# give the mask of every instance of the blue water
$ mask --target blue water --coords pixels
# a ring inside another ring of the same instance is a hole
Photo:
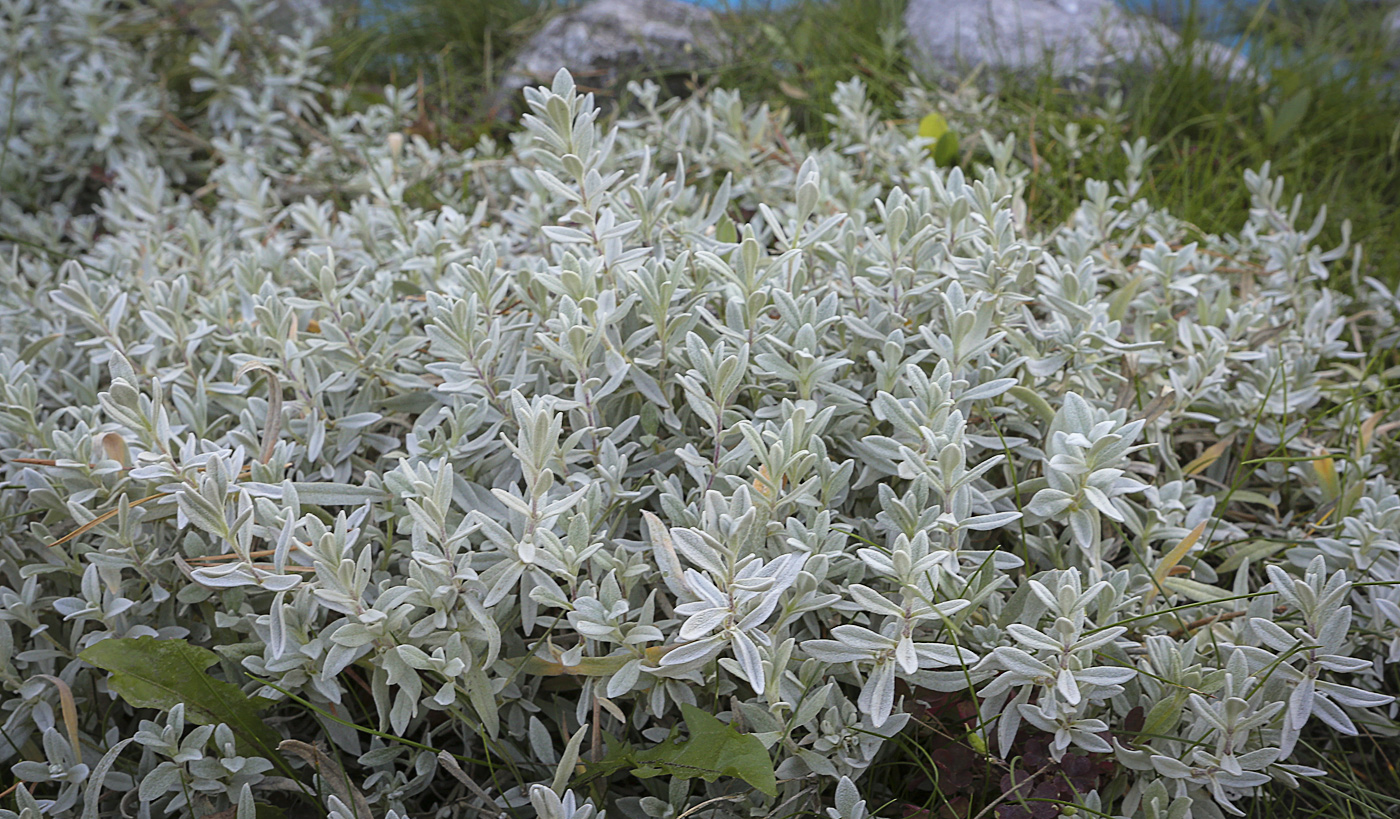
[[[1118,5],[1128,10],[1155,17],[1170,24],[1181,25],[1192,15],[1208,30],[1234,27],[1247,21],[1248,14],[1257,8],[1258,3],[1247,0],[1117,0]]]

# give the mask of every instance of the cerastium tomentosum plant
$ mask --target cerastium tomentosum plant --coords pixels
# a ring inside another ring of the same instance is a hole
[[[12,815],[255,815],[263,803],[342,816],[448,816],[531,809],[547,819],[753,815],[795,811],[857,819],[932,790],[874,773],[898,736],[930,723],[979,757],[990,789],[968,791],[967,810],[1009,816],[1070,804],[1102,816],[1221,817],[1265,785],[1320,773],[1298,759],[1304,737],[1394,731],[1393,664],[1400,651],[1400,504],[1392,477],[1394,294],[1359,281],[1354,299],[1324,289],[1346,252],[1319,249],[1267,169],[1244,180],[1256,202],[1250,221],[1232,235],[1207,234],[1151,207],[1141,176],[1149,146],[1126,143],[1126,178],[1089,184],[1073,218],[1044,236],[1025,232],[1025,172],[1011,139],[981,138],[985,167],[938,169],[908,128],[876,119],[857,80],[838,89],[831,142],[809,145],[774,113],[721,90],[682,102],[634,85],[637,104],[609,124],[566,72],[525,94],[530,110],[513,142],[455,150],[404,136],[414,98],[401,89],[363,110],[322,85],[313,41],[265,37],[249,2],[187,60],[192,90],[209,98],[181,124],[161,115],[179,104],[143,46],[154,11],[98,0],[7,1],[3,36],[40,45],[0,49],[11,82],[0,103],[23,126],[5,141],[1,321],[0,755],[20,782]],[[941,105],[967,134],[987,120],[988,100],[913,88],[906,106]],[[54,98],[47,71],[74,91]]]

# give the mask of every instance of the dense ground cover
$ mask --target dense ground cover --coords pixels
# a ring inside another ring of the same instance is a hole
[[[1111,112],[1079,130],[1084,145],[1116,144],[1120,173],[1087,179],[1056,221],[1035,204],[1051,173],[1017,145],[1015,106],[973,90],[890,84],[885,103],[858,79],[834,86],[822,128],[796,129],[787,111],[717,88],[683,101],[637,83],[629,105],[606,117],[566,74],[530,92],[522,129],[462,146],[427,139],[416,89],[381,88],[378,104],[339,84],[312,37],[275,39],[245,13],[200,36],[203,21],[93,0],[5,4],[0,283],[0,757],[14,782],[1,816],[472,816],[612,817],[1129,815],[1176,819],[1268,810],[1378,816],[1396,807],[1394,662],[1400,659],[1400,505],[1394,479],[1400,305],[1365,255],[1331,241],[1268,166],[1240,176],[1248,207],[1242,225],[1196,225],[1161,207],[1147,141],[1117,141],[1127,119]],[[935,166],[915,124],[937,109],[968,144],[956,167]]]

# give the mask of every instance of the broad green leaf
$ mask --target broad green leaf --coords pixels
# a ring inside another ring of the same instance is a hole
[[[951,131],[945,118],[938,113],[930,113],[921,120],[918,135],[931,141],[928,150],[936,165],[945,166],[953,164],[958,156],[959,142],[956,133]]]
[[[581,767],[582,771],[570,782],[570,786],[576,790],[590,782],[600,778],[606,779],[624,770],[630,769],[636,766],[636,752],[632,745],[617,737],[607,733],[603,733],[605,752],[601,759],[595,760],[583,760],[575,770]]]
[[[955,132],[949,131],[938,138],[932,148],[932,155],[936,166],[950,166],[956,163],[960,147],[959,140]]]
[[[712,783],[722,776],[736,776],[766,795],[777,796],[776,779],[772,761],[760,740],[752,735],[742,734],[701,709],[687,704],[682,704],[682,715],[691,735],[685,740],[668,740],[658,747],[635,754],[635,759],[640,766],[633,773],[640,778],[669,775],[685,779],[698,778]]]
[[[918,133],[920,137],[935,141],[949,131],[946,119],[938,113],[931,113],[923,117],[920,123]]]
[[[268,758],[276,758],[275,747],[281,738],[258,716],[267,701],[250,698],[237,685],[214,679],[205,670],[219,661],[213,651],[178,640],[144,636],[135,638],[114,638],[101,641],[79,654],[81,660],[110,672],[109,687],[131,706],[169,711],[175,704],[184,703],[186,719],[198,724],[227,724],[240,739]]]

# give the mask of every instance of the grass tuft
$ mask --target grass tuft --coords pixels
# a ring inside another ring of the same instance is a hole
[[[1197,4],[1181,2],[1161,16],[1183,19],[1183,45],[1169,52],[1155,70],[1089,88],[1050,77],[998,83],[996,95],[1028,159],[1037,169],[1028,201],[1035,226],[1055,225],[1080,202],[1085,179],[1116,178],[1125,161],[1114,139],[1087,146],[1067,144],[1065,135],[1103,124],[1105,107],[1121,112],[1110,128],[1125,140],[1143,136],[1161,148],[1146,168],[1147,193],[1155,203],[1214,234],[1242,225],[1250,204],[1240,180],[1244,172],[1269,162],[1308,203],[1327,203],[1329,218],[1321,242],[1340,243],[1345,219],[1364,253],[1361,273],[1392,283],[1400,281],[1400,94],[1395,75],[1400,53],[1381,24],[1387,6],[1371,2],[1282,0],[1263,4],[1232,4],[1233,11],[1205,26],[1194,12]],[[513,127],[492,108],[494,88],[511,56],[548,17],[571,5],[565,0],[496,0],[484,4],[453,0],[367,1],[361,14],[346,16],[328,43],[335,54],[333,81],[373,96],[383,84],[420,86],[425,101],[418,131],[460,145]],[[786,108],[796,127],[819,138],[825,134],[836,82],[862,77],[879,112],[893,118],[911,68],[900,33],[905,0],[797,0],[789,3],[739,2],[719,9],[718,19],[731,44],[730,59],[711,73],[682,83],[691,89],[734,88],[748,100]],[[1230,31],[1263,79],[1226,81],[1194,57],[1205,30]]]
[[[1265,3],[1241,31],[1262,81],[1227,81],[1192,57],[1202,27],[1188,21],[1182,47],[1169,52],[1158,70],[1139,75],[1122,87],[1122,120],[1115,125],[1124,140],[1142,136],[1162,148],[1148,165],[1148,198],[1211,233],[1237,229],[1248,213],[1248,196],[1239,181],[1245,171],[1267,163],[1315,208],[1325,202],[1329,218],[1319,243],[1335,245],[1341,241],[1343,219],[1352,222],[1352,240],[1363,246],[1363,273],[1392,283],[1400,280],[1400,90],[1394,73],[1400,50],[1388,44],[1380,22],[1386,10],[1381,3]],[[1045,76],[1034,82],[1002,90],[1002,103],[1033,123],[1042,165],[1036,176],[1032,212],[1047,226],[1062,219],[1081,200],[1084,180],[1120,175],[1125,160],[1111,145],[1074,154],[1054,135],[1068,124],[1092,125],[1107,95],[1076,92]],[[1304,211],[1302,220],[1310,220],[1315,212]]]

